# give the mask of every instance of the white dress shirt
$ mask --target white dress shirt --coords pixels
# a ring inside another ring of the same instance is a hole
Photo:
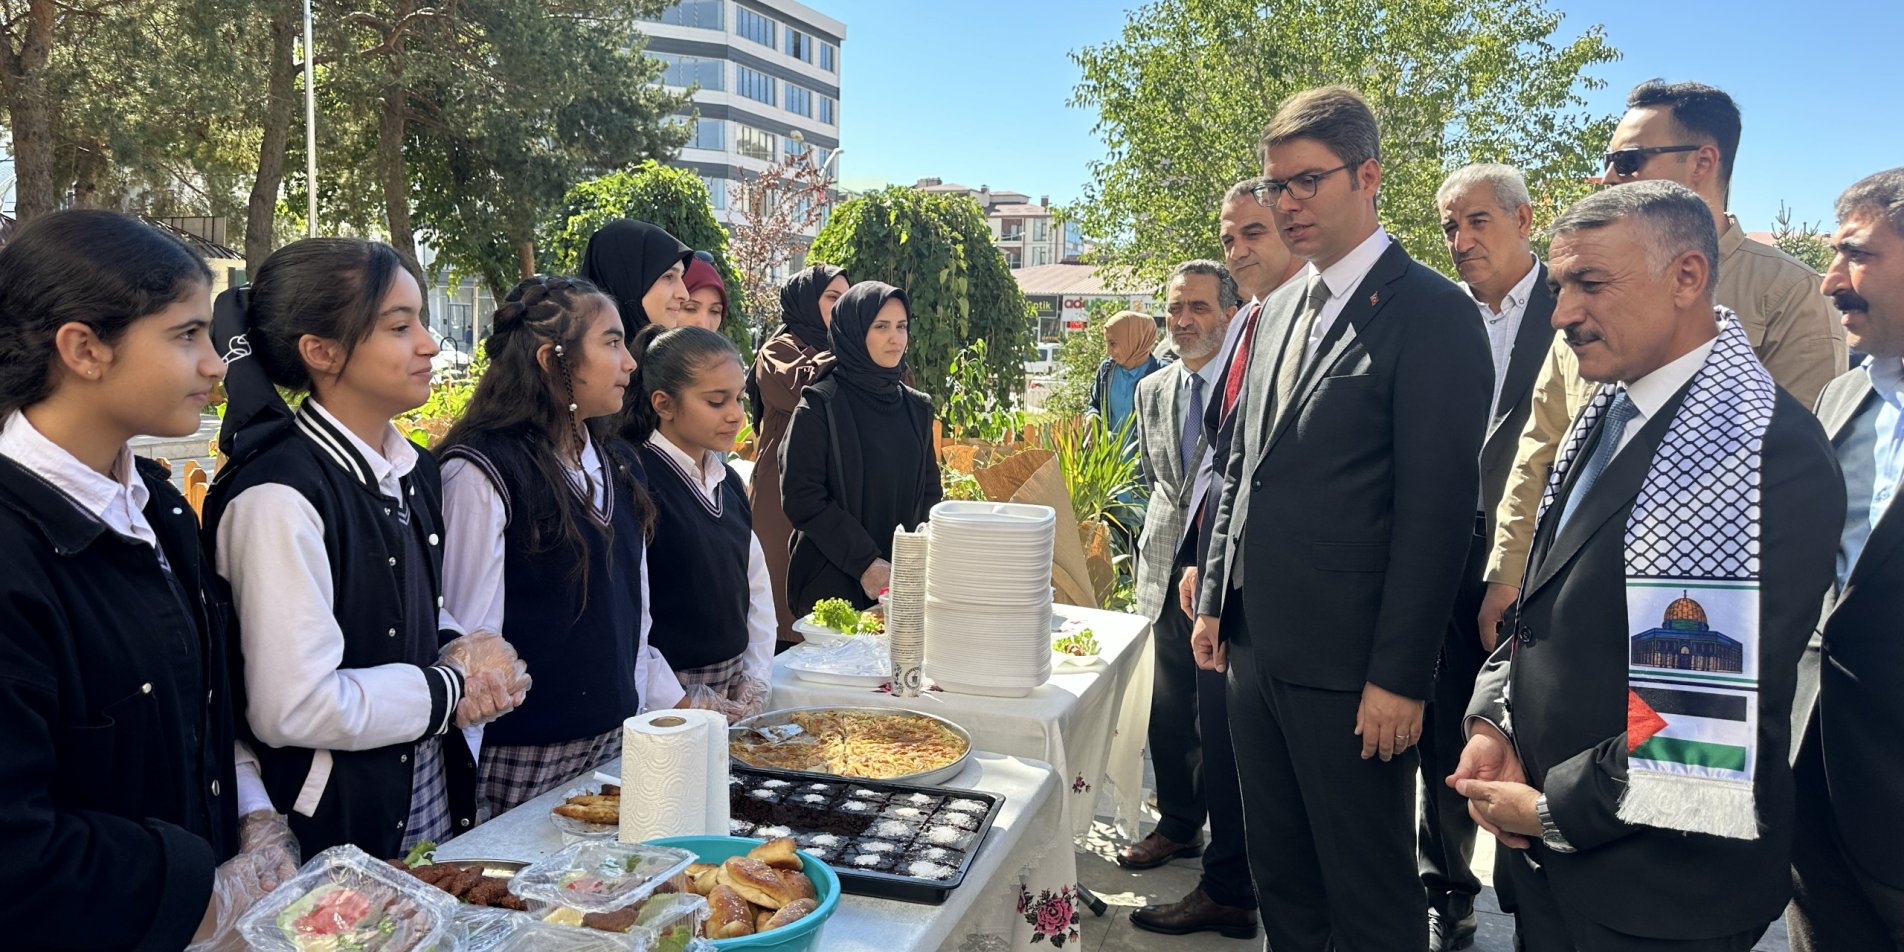
[[[1667,402],[1695,376],[1716,344],[1716,336],[1665,365],[1626,385],[1628,399],[1635,408],[1635,412],[1622,431],[1615,457],[1629,445],[1637,434],[1664,406]]]
[[[452,458],[443,466],[445,530],[448,538],[444,564],[444,591],[447,610],[472,630],[503,631],[506,511],[500,494],[481,468],[462,458]],[[637,571],[641,606],[634,678],[640,688],[644,711],[672,707],[686,695],[664,657],[648,643],[651,626],[645,544]],[[568,476],[579,488],[584,482],[583,471],[593,474],[594,492],[591,502],[598,512],[606,512],[608,475],[592,442],[585,442],[580,457],[581,467],[565,467]],[[481,736],[465,731],[475,747]]]
[[[1513,349],[1528,302],[1540,269],[1538,259],[1532,258],[1527,273],[1504,295],[1501,310],[1497,312],[1477,297],[1475,301],[1489,339],[1494,369],[1493,396],[1489,406],[1490,419],[1499,405],[1504,382],[1512,357]],[[1473,295],[1473,290],[1464,283],[1463,288]]]
[[[747,648],[743,652],[743,671],[746,676],[769,683],[777,635],[777,621],[770,579],[764,557],[764,551],[756,535],[749,531],[748,571],[749,607],[747,624],[749,635]],[[669,458],[684,472],[697,475],[690,483],[710,506],[718,505],[717,495],[723,482],[730,471],[722,454],[704,450],[698,463],[656,429],[646,441]],[[651,474],[650,478],[665,478],[665,474]]]
[[[122,447],[112,464],[110,477],[89,467],[38,431],[20,410],[14,410],[0,427],[0,455],[9,458],[43,479],[70,498],[77,508],[101,521],[114,532],[153,547],[155,557],[164,563],[164,554],[158,550],[156,535],[143,511],[151,496],[136,469],[130,447]],[[243,742],[235,742],[237,810],[241,817],[256,811],[274,809],[260,778],[255,756]]]
[[[1312,326],[1303,353],[1303,367],[1316,353],[1319,345],[1369,272],[1386,251],[1391,239],[1379,225],[1376,230],[1347,254],[1326,269],[1318,270],[1313,262],[1301,273],[1306,284],[1319,272],[1330,293]]]

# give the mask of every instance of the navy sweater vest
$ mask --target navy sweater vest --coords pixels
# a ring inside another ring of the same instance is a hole
[[[711,505],[689,481],[697,478],[660,449],[644,444],[639,450],[649,492],[658,510],[650,552],[650,606],[653,622],[649,640],[678,672],[729,661],[747,649],[749,635],[747,625],[750,599],[747,573],[753,520],[744,485],[731,467],[717,490],[716,503]]]

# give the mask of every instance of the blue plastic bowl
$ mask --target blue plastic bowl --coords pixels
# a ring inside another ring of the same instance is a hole
[[[820,948],[818,941],[822,928],[839,903],[841,891],[838,875],[824,863],[802,851],[803,871],[814,883],[818,906],[814,911],[793,924],[755,935],[711,941],[716,949],[745,949],[760,952],[807,952]],[[764,843],[762,839],[727,836],[683,836],[654,839],[649,842],[655,845],[678,847],[695,853],[701,862],[718,864],[731,857],[743,855]]]

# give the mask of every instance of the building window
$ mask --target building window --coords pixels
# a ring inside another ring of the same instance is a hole
[[[799,86],[788,82],[785,87],[785,102],[784,109],[804,117],[811,117],[812,113],[811,106],[812,92],[804,87]]]
[[[1024,236],[1024,220],[1020,218],[1001,219],[1000,236],[1000,241],[1021,241]]]
[[[1014,269],[1021,267],[1022,263],[1021,253],[1019,249],[1010,248],[1008,249],[1003,249],[1004,254],[1009,268]]]
[[[831,150],[819,147],[814,147],[812,161],[815,168],[824,169],[831,154]]]
[[[789,157],[798,157],[808,148],[801,142],[790,136],[782,140],[784,154]]]
[[[837,48],[831,43],[822,42],[819,44],[820,64],[821,68],[830,72],[837,72]]]
[[[836,102],[832,97],[821,95],[819,99],[819,121],[830,125],[837,124],[836,112],[837,106]]]
[[[744,96],[771,106],[776,104],[775,87],[775,79],[748,67],[736,65],[737,91]]]
[[[775,159],[776,139],[775,134],[742,124],[737,124],[736,151],[743,156],[771,162]]]
[[[1032,220],[1032,240],[1035,242],[1044,242],[1048,240],[1049,234],[1049,218],[1037,218]]]
[[[814,54],[813,50],[814,42],[812,37],[802,32],[788,27],[785,32],[786,38],[786,54],[803,62],[812,63]]]
[[[665,53],[657,53],[652,56],[668,64],[662,75],[662,83],[667,86],[684,88],[695,85],[702,89],[724,90],[724,60]]]
[[[742,37],[771,48],[775,46],[775,22],[767,17],[744,7],[737,7],[736,24],[736,32]]]
[[[709,194],[711,207],[715,209],[725,209],[727,205],[727,180],[720,178],[703,179]]]
[[[1031,266],[1039,266],[1048,264],[1048,249],[1042,246],[1038,246],[1031,249]]]
[[[695,121],[692,136],[684,147],[720,151],[725,148],[724,135],[724,122],[719,120],[701,119]]]
[[[683,0],[663,11],[659,16],[644,17],[643,19],[676,25],[705,29],[720,30],[724,27],[722,11],[724,0]]]

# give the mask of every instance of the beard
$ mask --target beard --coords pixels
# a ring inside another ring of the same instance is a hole
[[[1170,336],[1171,344],[1181,359],[1199,360],[1213,356],[1222,345],[1221,335],[1201,334],[1185,343],[1173,332]]]

